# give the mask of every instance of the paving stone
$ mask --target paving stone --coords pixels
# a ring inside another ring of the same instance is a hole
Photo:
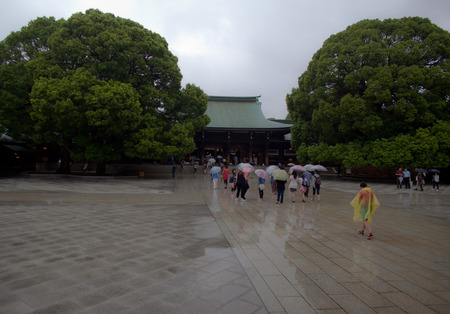
[[[368,241],[356,233],[360,226],[352,222],[352,210],[349,203],[359,189],[357,181],[323,178],[321,203],[300,202],[277,205],[268,197],[258,202],[256,178],[252,175],[246,203],[236,202],[225,189],[213,190],[209,176],[182,174],[174,180],[168,177],[133,178],[91,177],[56,175],[34,175],[0,178],[0,313],[196,313],[372,313],[425,313],[429,312],[448,313],[450,306],[450,219],[450,189],[444,184],[438,193],[426,188],[424,192],[396,189],[395,184],[371,183],[381,203],[373,220],[374,240]]]

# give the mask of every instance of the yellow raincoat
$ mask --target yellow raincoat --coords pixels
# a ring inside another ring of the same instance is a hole
[[[376,209],[380,204],[373,191],[369,188],[363,188],[355,197],[349,204],[354,208],[354,215],[353,219],[356,223],[356,221],[368,221],[368,223],[371,223],[374,213]]]

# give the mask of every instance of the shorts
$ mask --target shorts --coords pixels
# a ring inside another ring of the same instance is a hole
[[[290,188],[290,192],[295,192],[298,190],[295,188]]]
[[[361,210],[360,208],[361,216],[363,221],[368,221],[368,214],[370,210],[370,206],[368,205],[361,205]]]

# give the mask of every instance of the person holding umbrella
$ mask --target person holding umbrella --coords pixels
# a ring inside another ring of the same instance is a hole
[[[221,168],[217,166],[215,166],[210,169],[210,173],[212,176],[213,185],[213,189],[217,189],[218,175],[218,174],[221,170]]]
[[[246,193],[249,187],[248,186],[247,178],[242,170],[239,170],[237,174],[237,181],[236,179],[237,185],[237,189],[235,201],[239,200],[239,196],[241,196],[241,201],[244,202],[246,201],[245,196]]]
[[[314,199],[317,192],[317,202],[321,203],[320,202],[320,192],[321,180],[320,175],[319,175],[317,170],[314,170],[314,175],[312,176],[313,180],[313,193],[311,201],[314,201]]]
[[[258,177],[258,186],[259,196],[259,200],[262,201],[264,193],[265,183],[266,179],[268,178],[268,174],[265,170],[261,169],[257,169],[255,172],[255,173]]]
[[[283,202],[286,182],[289,177],[289,176],[280,164],[280,168],[279,170],[275,170],[272,174],[277,185],[277,200],[276,204],[282,204]]]

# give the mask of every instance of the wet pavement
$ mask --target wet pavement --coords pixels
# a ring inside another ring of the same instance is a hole
[[[372,226],[375,238],[370,241],[356,233],[360,224],[352,222],[352,209],[348,204],[360,188],[357,181],[322,178],[321,202],[302,202],[299,194],[292,203],[289,192],[285,194],[285,203],[277,205],[271,197],[268,183],[263,201],[259,201],[256,178],[251,179],[246,202],[235,201],[228,189],[213,190],[210,178],[202,173],[195,175],[185,173],[176,177],[126,178],[40,175],[0,178],[0,313],[405,313],[450,313],[450,189],[443,185],[438,193],[427,185],[424,192],[396,189],[395,184],[369,183],[376,193],[381,205],[375,214]]]

